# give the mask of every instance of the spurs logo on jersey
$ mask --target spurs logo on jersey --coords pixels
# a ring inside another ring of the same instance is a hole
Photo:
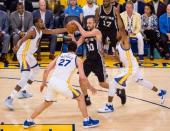
[[[116,23],[114,22],[116,22],[114,14],[114,8],[112,5],[110,10],[107,14],[103,6],[101,6],[100,9],[99,15],[100,15],[99,19],[98,28],[101,30],[110,30],[117,29]]]
[[[40,38],[41,40],[42,35],[42,31],[38,32],[35,26],[30,27],[36,31],[36,35],[35,38],[31,39],[26,40],[28,41],[23,42],[18,51],[17,54],[25,54],[30,53],[28,54],[33,54],[37,51],[38,47],[37,45],[38,45]]]
[[[52,77],[55,77],[65,81],[67,81],[75,69],[76,67],[76,60],[77,56],[75,54],[71,53],[62,53],[58,58],[56,62],[56,65],[54,71],[52,75]]]
[[[101,56],[99,51],[101,47],[102,49],[102,43],[97,41],[96,41],[95,37],[87,37],[89,38],[85,38],[86,45],[87,49],[87,59],[93,59],[91,60],[101,59]]]

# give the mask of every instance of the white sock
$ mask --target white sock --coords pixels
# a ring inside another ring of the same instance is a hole
[[[89,119],[89,117],[85,118],[84,117],[84,121],[88,121]]]
[[[18,91],[14,90],[13,90],[10,95],[10,96],[12,99],[17,95]]]

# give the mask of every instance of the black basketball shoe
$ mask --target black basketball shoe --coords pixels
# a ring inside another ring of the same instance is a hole
[[[126,94],[125,89],[117,89],[117,93],[116,91],[118,98],[119,96],[121,100],[121,104],[124,105],[126,102]]]
[[[85,100],[86,106],[92,105],[91,104],[90,97],[87,95],[85,96]]]

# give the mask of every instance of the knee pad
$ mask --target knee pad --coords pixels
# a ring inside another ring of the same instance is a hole
[[[38,64],[37,66],[36,66],[33,68],[31,68],[31,72],[29,78],[29,80],[34,81],[35,78],[39,72],[40,68]]]
[[[29,73],[31,72],[27,71],[23,71],[21,74],[21,78],[19,82],[18,83],[19,86],[23,88],[27,83],[27,82],[29,78]]]
[[[110,96],[114,96],[116,93],[116,86],[115,81],[111,81],[109,82],[109,86],[108,95]]]

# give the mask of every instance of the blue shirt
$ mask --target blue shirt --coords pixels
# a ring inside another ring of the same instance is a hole
[[[159,19],[159,25],[160,31],[163,35],[164,34],[170,33],[170,16],[169,18],[166,12],[165,14],[161,15]]]
[[[65,10],[65,12],[64,13],[69,15],[67,16],[76,16],[80,17],[80,14],[84,12],[83,11],[82,8],[76,5],[75,9],[74,7],[73,9],[71,5],[69,5]]]

